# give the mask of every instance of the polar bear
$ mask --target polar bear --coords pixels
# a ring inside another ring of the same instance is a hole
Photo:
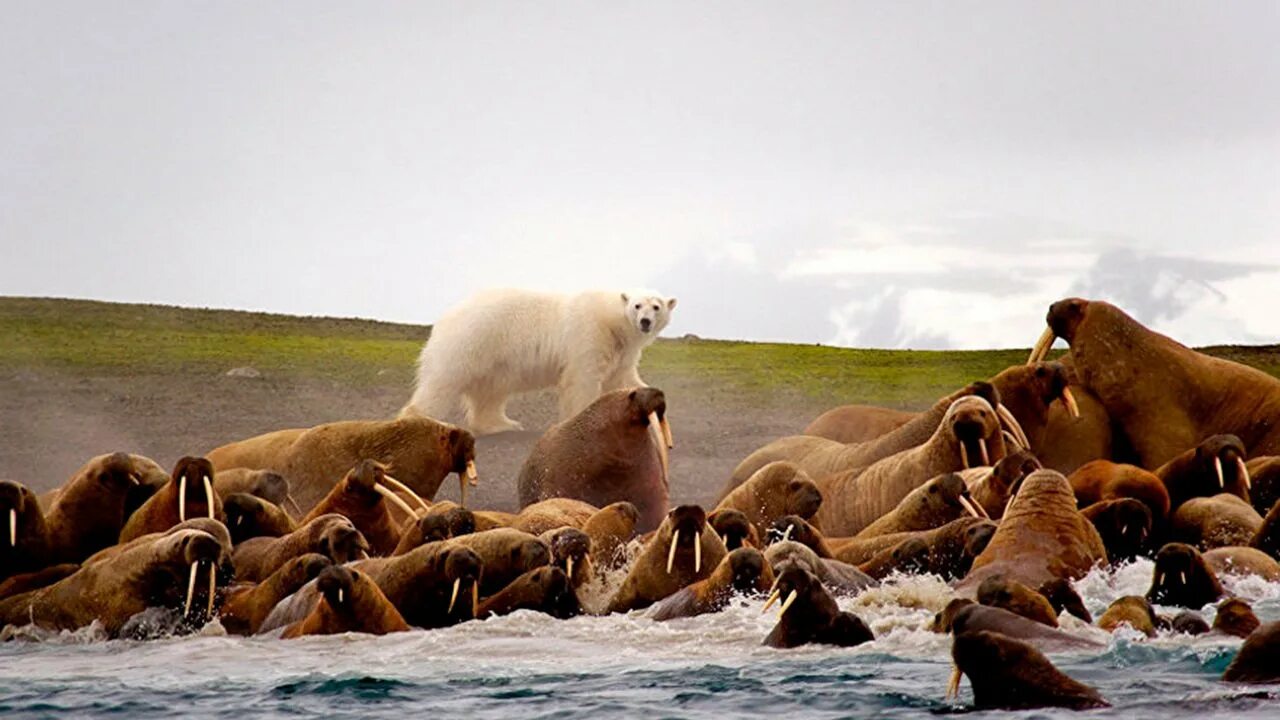
[[[522,425],[506,416],[505,405],[512,394],[554,386],[558,387],[560,419],[571,418],[606,391],[646,385],[636,371],[643,349],[652,343],[668,323],[677,300],[649,292],[592,291],[569,295],[510,289],[483,291],[444,314],[433,328],[419,358],[415,393],[400,415],[421,415],[441,420],[453,419],[461,411],[464,426],[476,436],[522,429]]]

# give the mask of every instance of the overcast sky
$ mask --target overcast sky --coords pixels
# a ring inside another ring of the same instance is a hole
[[[1280,333],[1280,2],[652,2],[36,2],[4,2],[0,29],[0,294],[81,297],[428,322],[478,288],[506,285],[558,289],[648,286],[681,299],[668,333],[901,348],[1027,346],[1038,336],[1048,303],[1070,294],[1114,299],[1139,317],[1185,342],[1278,342]]]

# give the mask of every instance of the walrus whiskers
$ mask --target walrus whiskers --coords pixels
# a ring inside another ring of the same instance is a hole
[[[1243,482],[1245,488],[1250,490],[1252,489],[1251,478],[1246,465],[1243,459],[1237,456],[1237,464],[1238,476]]]
[[[671,574],[673,568],[679,535],[679,530],[673,530],[673,532],[669,550],[666,569],[668,574]]]
[[[192,563],[190,566],[189,581],[184,610],[184,617],[189,616],[194,596],[198,565],[198,561]]]
[[[958,697],[962,676],[962,672],[957,665],[953,665],[952,671],[950,675],[946,690],[945,698],[950,699]]]
[[[430,510],[430,505],[414,491],[406,485],[397,479],[384,473],[382,476],[383,481],[391,486],[395,489],[404,493],[417,503],[423,510]]]
[[[394,492],[383,485],[375,484],[373,489],[400,509],[411,519],[417,517],[415,511],[402,499]]]
[[[1046,327],[1032,349],[1026,365],[1031,365],[1041,361],[1047,356],[1048,352],[1056,339],[1056,334],[1052,328]]]
[[[210,479],[206,474],[203,478],[203,482],[207,506],[207,518],[214,519],[214,497],[212,484]]]
[[[460,587],[461,578],[459,578],[454,581],[450,600],[446,614],[450,614],[453,610]]]
[[[1080,414],[1078,406],[1073,394],[1070,390],[1069,386],[1064,386],[1062,390],[1061,398],[1069,413],[1074,418],[1079,418]]]
[[[789,594],[777,613],[778,620],[781,620],[784,615],[798,597],[798,590],[793,589]]]
[[[178,495],[179,493],[178,506],[180,522],[185,522],[186,518],[186,498],[185,496],[187,479],[185,474],[180,476]]]
[[[1225,488],[1224,476],[1220,457],[1215,457],[1214,462],[1215,470],[1218,482],[1219,482],[1220,488]]]
[[[17,522],[16,509],[14,508],[10,508],[8,516],[9,524],[9,532],[8,534],[10,547],[16,547]]]

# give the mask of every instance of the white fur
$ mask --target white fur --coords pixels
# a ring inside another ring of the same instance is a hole
[[[654,294],[595,291],[567,295],[508,289],[481,292],[446,313],[436,324],[420,356],[415,393],[401,414],[418,414],[449,421],[461,411],[464,426],[476,436],[523,428],[505,415],[505,406],[511,394],[557,386],[561,420],[575,415],[605,392],[644,385],[637,371],[641,353],[666,326],[677,301]],[[650,325],[647,332],[641,330],[646,319]]]

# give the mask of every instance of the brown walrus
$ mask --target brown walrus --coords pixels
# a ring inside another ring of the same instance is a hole
[[[733,508],[723,508],[716,510],[709,514],[707,520],[708,524],[724,543],[727,550],[731,551],[744,546],[759,549],[764,546],[760,535],[745,513]]]
[[[894,509],[865,527],[853,537],[863,539],[889,534],[933,529],[966,515],[976,518],[985,517],[985,510],[974,502],[962,477],[956,473],[948,473],[932,479],[912,491],[900,501]]]
[[[938,575],[946,579],[957,579],[963,577],[970,571],[974,559],[984,551],[994,535],[997,526],[993,521],[965,516],[933,530],[884,535],[843,545],[834,550],[834,559],[860,566],[873,560],[879,553],[898,546],[908,539],[917,538],[929,546],[927,572]]]
[[[870,405],[852,404],[835,407],[821,414],[802,430],[801,434],[820,437],[844,444],[868,442],[882,436],[900,427],[916,417],[919,413]]]
[[[632,565],[625,579],[610,601],[606,614],[644,608],[693,583],[708,577],[721,562],[727,553],[722,541],[706,528],[706,517],[703,509],[695,505],[684,505],[672,509]]]
[[[347,517],[335,513],[314,518],[290,534],[278,538],[258,537],[246,540],[235,547],[231,557],[239,580],[261,582],[292,558],[314,552],[327,556],[335,563],[342,564],[367,555],[368,543]]]
[[[471,548],[450,545],[450,541],[423,545],[405,554],[389,558],[375,558],[358,562],[353,567],[370,575],[411,626],[430,629],[448,626],[474,618],[479,606],[481,579],[487,569],[481,557]]]
[[[0,600],[0,626],[32,624],[51,630],[74,630],[98,621],[109,637],[115,637],[129,619],[150,607],[181,609],[188,623],[197,627],[214,614],[217,597],[217,570],[223,563],[230,547],[229,536],[219,522],[203,519],[188,521],[164,532],[147,535],[103,551],[87,559],[76,572],[48,586]]]
[[[590,504],[570,498],[551,498],[524,507],[510,522],[509,527],[534,535],[540,535],[548,531],[564,527],[581,529],[586,523],[600,509]]]
[[[1007,636],[1031,643],[1047,651],[1059,651],[1101,647],[1100,643],[1050,627],[1003,608],[979,604],[964,598],[955,598],[935,617],[932,628],[936,632],[950,632],[956,634],[983,631],[997,632]]]
[[[1219,547],[1248,545],[1255,537],[1263,524],[1263,520],[1248,502],[1234,495],[1224,493],[1209,497],[1196,497],[1182,504],[1173,514],[1170,524],[1170,538],[1193,545],[1203,550]]]
[[[282,507],[255,495],[239,492],[223,498],[222,503],[227,526],[234,546],[246,540],[255,537],[280,537],[295,531],[298,525]]]
[[[544,532],[538,537],[550,548],[551,558],[550,566],[562,568],[575,592],[589,580],[593,573],[593,568],[590,556],[591,540],[583,531],[571,527],[561,527]]]
[[[1056,629],[1059,625],[1057,613],[1048,599],[1043,595],[1017,581],[999,576],[989,576],[979,586],[976,597],[980,604],[1004,609]]]
[[[1224,601],[1218,606],[1216,615],[1212,626],[1212,630],[1242,638],[1246,638],[1262,624],[1259,620],[1248,603],[1236,598],[1231,598]]]
[[[783,540],[769,545],[763,554],[771,567],[778,571],[787,563],[799,564],[817,577],[830,592],[841,595],[853,596],[870,587],[876,586],[878,578],[872,576],[853,565],[829,558],[821,558],[807,546],[793,540]]]
[[[1152,585],[1146,596],[1151,602],[1193,608],[1198,608],[1217,600],[1224,595],[1224,591],[1214,572],[1208,567],[1200,553],[1192,546],[1180,543],[1167,543],[1156,553]]]
[[[1080,709],[1109,707],[1108,703],[1092,688],[1071,678],[1060,671],[1035,647],[1025,642],[995,632],[979,631],[955,634],[951,655],[955,666],[946,694],[949,698],[957,695],[962,674],[968,677],[973,688],[975,708],[1016,710],[1049,707]]]
[[[551,563],[551,552],[546,542],[531,534],[510,528],[498,528],[456,537],[443,543],[447,547],[465,547],[475,552],[482,561],[484,570],[479,586],[480,597],[484,598],[497,593],[524,573]]]
[[[330,566],[322,571],[316,581],[319,598],[312,610],[305,618],[285,628],[281,637],[287,639],[313,635],[323,635],[356,632],[378,635],[409,630],[408,624],[375,583],[364,573],[343,566]]]
[[[1155,637],[1157,628],[1160,622],[1150,601],[1146,597],[1129,595],[1121,597],[1111,603],[1096,624],[1101,628],[1112,633],[1122,625],[1126,624],[1133,629],[1149,637]]]
[[[231,587],[227,593],[221,609],[220,621],[229,634],[248,635],[256,634],[269,613],[281,600],[295,592],[333,564],[326,556],[316,553],[309,553],[297,557],[287,562],[261,583],[240,583]]]
[[[874,640],[873,633],[859,617],[849,612],[842,612],[817,577],[798,564],[789,563],[779,573],[772,593],[764,606],[764,612],[775,602],[781,600],[777,623],[761,644],[777,648],[790,648],[813,643],[850,647]]]
[[[5,480],[0,482],[0,526],[2,534],[0,538],[0,582],[12,576],[39,570],[47,565],[47,530],[43,512],[36,495],[23,484]]]
[[[928,442],[879,461],[866,468],[815,478],[824,499],[815,517],[816,523],[830,535],[853,535],[894,509],[912,490],[939,475],[978,465],[989,465],[1002,459],[1006,453],[999,420],[995,412],[985,400],[972,395],[955,401]]]
[[[1153,525],[1162,525],[1168,519],[1171,505],[1169,494],[1162,480],[1154,474],[1136,466],[1103,460],[1096,460],[1083,465],[1068,477],[1080,508],[1084,508],[1100,502],[1125,498],[1131,498],[1144,503],[1150,512]]]
[[[544,613],[559,619],[565,619],[581,614],[581,608],[570,579],[561,567],[543,566],[529,571],[521,575],[496,594],[479,604],[476,617],[480,619],[507,614],[524,609]]]
[[[1256,510],[1261,514],[1265,514],[1280,501],[1280,456],[1256,456],[1246,461],[1246,470],[1251,477],[1250,499]]]
[[[1060,618],[1064,612],[1071,614],[1087,623],[1092,624],[1093,618],[1084,604],[1082,599],[1068,580],[1059,578],[1045,583],[1038,588],[1038,592],[1048,599]]]
[[[1195,446],[1180,453],[1156,469],[1153,474],[1164,484],[1170,499],[1170,514],[1186,502],[1197,497],[1209,497],[1224,493],[1235,495],[1246,502],[1250,502],[1251,477],[1245,459],[1245,448],[1239,439],[1233,435],[1220,434],[1209,437]]]
[[[1280,382],[1264,372],[1230,361],[1209,357],[1147,328],[1109,303],[1072,298],[1053,303],[1046,316],[1047,329],[1031,353],[1031,361],[1041,360],[1056,336],[1068,341],[1073,368],[1081,383],[1099,398],[1111,418],[1122,428],[1144,468],[1156,468],[1213,434],[1233,433],[1257,456],[1280,453]]]
[[[96,456],[78,470],[70,480],[60,488],[45,515],[47,546],[47,563],[52,564],[81,561],[99,550],[116,544],[127,519],[126,508],[130,490],[142,483],[143,474],[158,468],[152,460],[124,453]],[[167,482],[168,474],[160,469],[160,473]]]
[[[638,510],[630,502],[620,501],[603,507],[584,524],[582,529],[591,539],[591,556],[597,568],[615,568],[625,561],[625,545],[636,535],[636,526],[639,516]]]
[[[638,531],[646,532],[657,527],[667,512],[669,487],[667,450],[670,442],[666,421],[666,401],[662,391],[655,388],[637,388],[606,393],[576,415],[549,428],[534,446],[519,473],[517,480],[519,503],[522,508],[552,497],[575,498],[599,507],[623,500],[633,503],[639,512]]]
[[[696,582],[661,600],[651,607],[648,616],[656,622],[722,611],[726,607],[734,594],[763,594],[769,591],[775,581],[772,567],[760,551],[749,547],[742,547],[729,552],[707,579]]]
[[[475,515],[470,511],[456,505],[444,511],[428,513],[405,525],[392,555],[402,555],[426,543],[442,541],[477,531]]]
[[[1205,551],[1202,555],[1206,563],[1217,576],[1230,575],[1246,576],[1251,575],[1257,576],[1269,582],[1280,582],[1280,563],[1264,552],[1251,547],[1235,546],[1224,546]]]
[[[66,563],[46,567],[35,571],[14,575],[0,583],[0,599],[32,591],[52,584],[76,572],[81,566],[77,563]]]
[[[1082,509],[1081,514],[1092,523],[1102,539],[1109,561],[1114,564],[1130,560],[1147,553],[1147,541],[1153,529],[1151,512],[1147,505],[1138,500],[1130,498],[1120,498],[1096,503]]]
[[[311,428],[276,431],[219,447],[206,455],[218,470],[241,468],[272,470],[288,478],[291,492],[302,512],[307,512],[326,496],[338,478],[362,460],[373,460],[384,466],[387,473],[423,499],[432,499],[446,476],[457,472],[465,503],[465,485],[476,481],[474,437],[461,428],[421,417],[408,417],[385,421],[346,421],[323,424]]]
[[[807,520],[813,517],[823,503],[823,498],[816,485],[806,473],[791,462],[779,461],[765,465],[740,486],[731,492],[718,503],[715,510],[734,509],[744,513],[759,535],[766,535],[771,524],[778,518],[787,515],[795,515]]]
[[[1280,499],[1267,512],[1261,525],[1254,536],[1250,541],[1248,545],[1263,551],[1276,558],[1280,558]]]
[[[303,516],[290,493],[288,481],[281,474],[268,470],[241,468],[218,471],[213,478],[214,490],[218,497],[225,498],[236,493],[245,493],[256,496],[274,504],[282,506],[288,505],[298,517]]]
[[[124,543],[146,534],[164,531],[190,518],[206,517],[225,522],[221,501],[213,488],[213,468],[207,459],[187,456],[179,459],[168,482],[129,517],[121,531],[119,541]]]
[[[356,463],[328,493],[300,522],[304,524],[319,516],[334,513],[346,516],[364,536],[369,543],[372,555],[384,556],[392,554],[400,540],[401,530],[398,523],[392,519],[389,506],[398,506],[405,516],[416,517],[414,509],[396,495],[393,486],[388,486],[386,468],[378,462],[366,459]]]
[[[890,548],[878,552],[870,560],[857,566],[860,571],[875,579],[883,579],[895,573],[904,574],[925,574],[930,572],[930,547],[919,537],[911,537]]]
[[[1108,560],[1102,540],[1093,525],[1077,510],[1075,497],[1066,478],[1054,470],[1039,470],[1025,479],[986,548],[973,562],[972,568],[959,587],[974,589],[988,576],[1000,574],[1034,588],[1057,578],[1074,579],[1084,576],[1096,565],[1106,565]]]
[[[1237,654],[1223,674],[1222,679],[1231,682],[1264,683],[1274,683],[1280,680],[1280,620],[1261,625],[1248,636]]]
[[[968,487],[972,500],[984,510],[987,517],[998,520],[1002,517],[1005,508],[1026,477],[1043,466],[1030,451],[1020,450],[1007,455],[992,467],[971,468],[960,473]]]

